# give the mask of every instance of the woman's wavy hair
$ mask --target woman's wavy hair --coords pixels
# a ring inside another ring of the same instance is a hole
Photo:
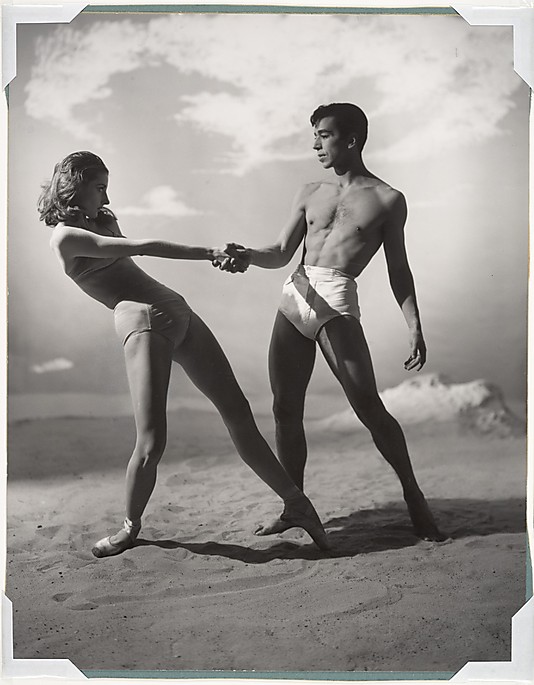
[[[85,151],[71,153],[55,166],[51,180],[42,186],[42,190],[38,203],[39,218],[48,226],[55,226],[59,223],[71,220],[78,220],[83,213],[81,209],[75,205],[75,197],[82,184],[93,180],[99,172],[109,172],[102,159],[93,153]],[[104,209],[102,219],[108,219],[108,215],[114,216],[109,210]]]

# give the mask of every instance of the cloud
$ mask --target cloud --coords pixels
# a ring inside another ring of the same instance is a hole
[[[84,117],[81,104],[113,97],[112,77],[146,66],[166,65],[176,70],[179,99],[173,118],[182,125],[187,124],[200,131],[225,137],[230,149],[220,164],[241,174],[266,162],[308,157],[311,137],[307,124],[311,111],[321,102],[345,100],[358,102],[379,126],[386,126],[394,143],[376,152],[391,159],[420,159],[453,146],[487,140],[501,133],[499,124],[512,106],[511,96],[522,81],[512,70],[512,29],[499,27],[471,27],[457,16],[327,15],[173,14],[134,23],[129,19],[111,22],[99,21],[79,31],[71,26],[58,28],[53,37],[39,42],[36,66],[27,87],[26,109],[32,116],[49,120],[75,135],[98,138],[99,134]]]
[[[32,71],[32,76],[27,85],[26,111],[33,117],[46,120],[60,127],[67,132],[97,144],[101,144],[101,137],[93,128],[94,122],[86,121],[77,109],[91,100],[103,100],[110,97],[113,91],[109,81],[112,76],[132,71],[142,66],[147,61],[139,42],[139,31],[129,22],[102,22],[95,25],[91,31],[75,30],[71,26],[65,27],[59,26],[51,37],[38,40],[36,47],[37,62]]]
[[[421,210],[434,209],[444,207],[458,206],[465,202],[472,194],[477,192],[477,188],[473,183],[458,183],[448,186],[439,186],[436,190],[432,197],[421,198],[409,203],[409,207],[410,211],[416,210]]]
[[[143,195],[140,204],[136,206],[127,206],[116,210],[118,216],[163,216],[171,218],[177,218],[197,215],[201,212],[187,206],[183,201],[179,199],[175,190],[169,186],[158,186]]]
[[[71,369],[74,365],[71,361],[63,358],[57,358],[52,360],[45,362],[41,364],[36,364],[31,366],[31,372],[38,374],[52,373]]]

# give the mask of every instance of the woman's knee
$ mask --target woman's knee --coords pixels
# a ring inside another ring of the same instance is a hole
[[[219,404],[218,409],[225,424],[230,425],[240,424],[252,420],[252,412],[250,404],[245,396],[240,392],[228,397],[226,397],[223,403]]]
[[[150,466],[154,466],[158,464],[164,452],[166,445],[166,435],[155,433],[150,431],[138,433],[134,454],[137,460],[143,467]]]

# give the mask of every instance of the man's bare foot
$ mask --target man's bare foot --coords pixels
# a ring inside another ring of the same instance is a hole
[[[329,546],[326,533],[314,507],[306,496],[303,494],[293,499],[285,501],[284,510],[278,519],[269,524],[259,526],[254,532],[255,535],[262,536],[280,533],[294,527],[299,527],[304,529],[310,536],[320,549],[327,550]]]
[[[442,533],[439,529],[431,512],[423,493],[419,492],[412,495],[405,495],[405,499],[413,526],[415,534],[420,538],[427,541],[436,541],[438,542],[446,540],[448,536]]]
[[[278,518],[274,519],[271,523],[259,526],[254,532],[255,535],[262,536],[270,535],[284,532],[285,531],[292,527],[292,524],[286,522],[282,519],[283,513]]]

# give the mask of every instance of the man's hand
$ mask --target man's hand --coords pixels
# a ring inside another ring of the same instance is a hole
[[[423,336],[421,331],[416,331],[411,334],[411,353],[409,358],[404,363],[405,370],[409,371],[414,369],[418,371],[423,367],[426,362],[426,357],[427,351]]]
[[[244,246],[234,243],[227,243],[224,248],[221,248],[216,256],[212,261],[213,266],[217,267],[222,270],[232,273],[242,273],[246,271],[250,265],[251,258],[249,252]]]

